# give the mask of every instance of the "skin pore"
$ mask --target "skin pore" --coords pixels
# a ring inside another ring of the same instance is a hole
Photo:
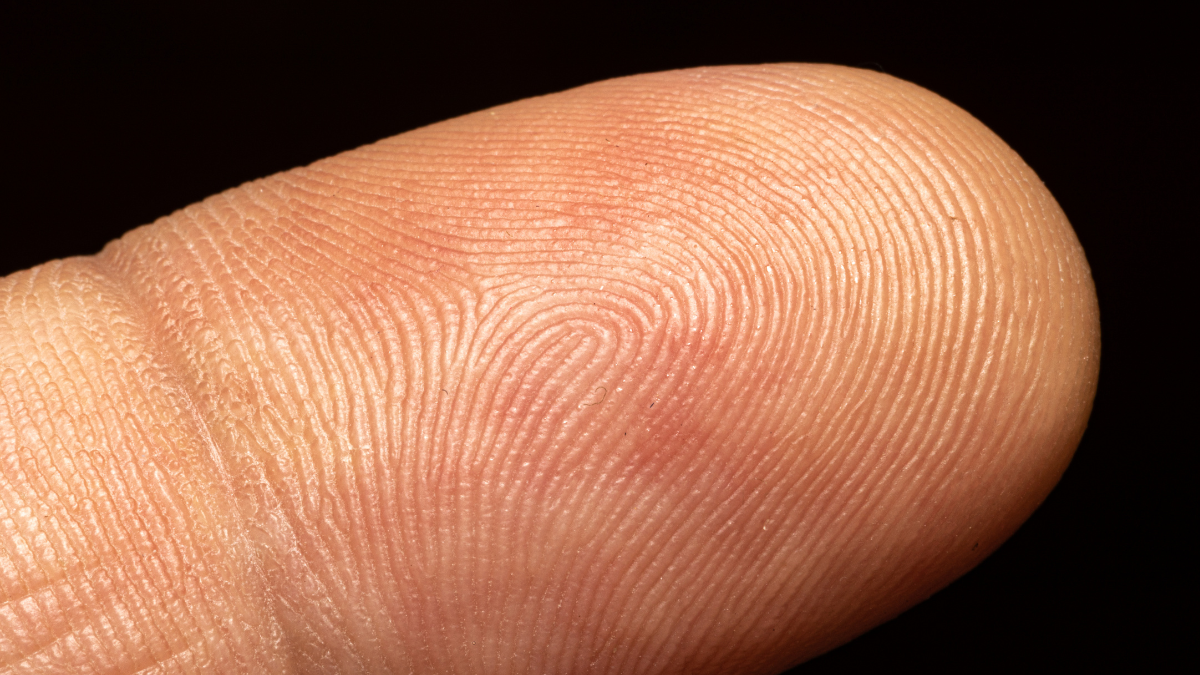
[[[611,80],[446,121],[224,192],[129,233],[96,256],[50,263],[0,280],[0,595],[0,664],[11,670],[478,673],[773,673],[830,649],[915,604],[980,562],[1017,528],[1057,482],[1082,434],[1096,386],[1100,329],[1088,264],[1061,209],[1022,160],[974,118],[932,93],[883,74],[832,66],[783,65],[694,69]]]

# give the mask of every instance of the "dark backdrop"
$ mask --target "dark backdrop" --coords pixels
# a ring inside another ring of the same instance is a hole
[[[487,9],[444,1],[436,11],[421,3],[398,3],[390,10],[340,8],[316,12],[267,6],[219,8],[207,3],[188,11],[132,7],[81,10],[62,7],[4,20],[2,87],[4,177],[0,182],[0,275],[58,257],[95,253],[110,238],[220,190],[422,125],[505,102],[620,75],[698,65],[787,61],[830,62],[877,69],[928,87],[972,112],[1016,149],[1039,174],[1067,212],[1088,254],[1101,301],[1104,343],[1100,387],[1088,432],[1061,484],[1022,529],[979,568],[903,616],[794,671],[809,674],[908,668],[926,672],[1131,669],[1178,658],[1195,604],[1191,585],[1182,583],[1184,543],[1196,535],[1181,456],[1196,453],[1195,435],[1178,435],[1189,366],[1179,315],[1195,310],[1183,292],[1183,229],[1195,227],[1194,209],[1183,215],[1196,171],[1183,166],[1194,118],[1184,126],[1185,92],[1194,85],[1195,59],[1173,31],[1184,19],[1150,12],[1055,18],[1011,9],[955,15],[794,3],[786,10],[705,2],[680,2],[624,8],[610,4],[567,11],[562,4]]]

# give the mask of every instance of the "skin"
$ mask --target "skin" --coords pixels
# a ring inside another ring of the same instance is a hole
[[[774,673],[833,648],[919,602],[980,562],[1023,522],[1059,480],[1084,430],[1097,380],[1100,323],[1088,264],[1064,214],[1033,172],[985,126],[931,92],[879,73],[832,66],[782,65],[676,71],[607,81],[450,120],[230,190],[131,232],[94,257],[51,262],[0,281],[0,667],[15,672]]]

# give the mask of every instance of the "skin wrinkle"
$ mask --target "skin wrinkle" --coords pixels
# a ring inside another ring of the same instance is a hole
[[[26,442],[36,447],[47,445],[54,436],[53,431],[47,428],[44,419],[39,420],[31,419],[25,421],[30,427],[35,426],[41,427],[40,432],[40,438],[25,438]],[[44,364],[39,362],[35,367],[35,378],[43,386],[47,386],[54,376]],[[43,576],[43,581],[49,585],[49,577],[58,575],[44,567],[41,563],[36,563],[41,567],[40,571]],[[128,493],[129,489],[122,478],[118,478],[118,483],[114,486],[118,488],[120,493]],[[44,404],[39,398],[34,398],[35,408],[38,412],[44,412]],[[122,539],[128,541],[133,539],[130,532],[127,528],[122,528]],[[34,455],[31,468],[34,469],[35,476],[41,474],[40,468],[36,466],[38,460]],[[139,567],[144,567],[146,560],[139,555],[138,559]],[[134,597],[138,604],[145,604],[145,599],[141,597]],[[140,596],[140,588],[134,592]],[[166,638],[159,632],[159,638]],[[22,389],[35,389],[27,386]],[[129,502],[127,496],[123,501]],[[147,630],[143,626],[142,631]],[[43,417],[41,414],[36,417]]]
[[[160,661],[173,653],[186,653],[190,664],[230,662],[227,651],[186,644],[210,619],[208,612],[221,596],[219,585],[183,606],[169,598],[175,589],[189,594],[199,590],[178,586],[178,568],[200,562],[192,556],[204,525],[189,514],[187,496],[193,500],[197,486],[185,479],[166,487],[165,474],[182,468],[177,455],[152,453],[139,471],[131,461],[105,461],[103,452],[71,454],[69,447],[80,440],[93,447],[98,441],[119,452],[136,447],[140,439],[151,439],[161,449],[175,445],[171,435],[141,421],[157,419],[145,396],[172,398],[179,393],[156,379],[163,371],[135,341],[115,342],[109,337],[141,334],[132,314],[111,314],[103,303],[79,304],[79,289],[93,289],[112,306],[122,301],[93,264],[53,264],[31,273],[9,277],[4,314],[7,324],[4,361],[34,376],[16,383],[13,368],[4,369],[4,420],[19,429],[40,431],[22,440],[34,449],[18,474],[5,472],[6,507],[23,492],[41,503],[34,526],[48,535],[29,561],[41,567],[44,586],[27,590],[46,599],[27,617],[50,629],[52,637],[41,646],[24,645],[22,663],[48,666],[70,656],[77,664],[106,669]],[[95,456],[84,473],[72,472],[72,477],[91,483],[90,487],[71,486],[66,499],[44,481],[56,455],[71,465]],[[67,416],[53,414],[45,405],[61,396],[59,384],[72,390],[76,381],[84,384],[83,400],[99,400],[114,406],[95,414],[79,405]],[[11,297],[29,298],[44,290],[51,306],[13,307]],[[87,372],[98,369],[106,386],[94,390]],[[17,411],[34,402],[39,419],[24,418]],[[90,523],[69,528],[74,536],[69,538],[62,525],[77,523],[71,511]],[[33,347],[32,358],[13,360],[14,351]],[[11,324],[16,316],[35,318],[32,325],[23,317],[27,331]],[[66,570],[49,569],[37,559],[68,565]],[[223,642],[239,640],[234,632],[218,630]],[[199,523],[194,535],[171,536],[168,531],[189,532]],[[10,338],[25,334],[33,339],[22,342]],[[221,581],[211,570],[206,573],[213,582]],[[100,421],[99,435],[89,421]],[[96,627],[107,646],[98,644]],[[9,567],[9,579],[20,571]]]
[[[262,350],[262,345],[260,345],[258,346],[259,350]],[[220,256],[220,253],[218,253],[218,256],[222,257],[220,258],[224,258],[229,259],[223,256]],[[280,447],[287,447],[285,446],[277,446]]]
[[[299,672],[772,672],[824,651],[919,601],[977,563],[1005,539],[1051,489],[1082,432],[1095,382],[1095,303],[1085,262],[1062,213],[1028,167],[979,123],[926,91],[880,74],[823,65],[700,69],[614,80],[433,125],[218,195],[125,236],[89,265],[141,308],[112,329],[149,332],[210,438],[270,595],[223,586],[224,607],[248,608],[280,622],[280,652]],[[104,620],[112,627],[132,626],[173,592],[167,576],[196,545],[171,524],[195,511],[179,494],[204,494],[209,468],[170,457],[156,467],[129,469],[124,500],[100,530],[107,537],[130,523],[128,567],[143,596],[111,592],[136,605]],[[201,628],[218,610],[184,604],[140,628],[124,648],[123,664],[149,653],[184,668],[246,650],[245,638]],[[166,448],[176,442],[142,422],[166,414],[145,406],[104,422]],[[24,310],[44,318],[40,344],[71,344],[55,327],[107,321],[62,313],[62,304]],[[64,377],[47,371],[26,388],[57,402]],[[37,491],[58,495],[67,473],[38,468]],[[121,383],[125,352],[103,379]],[[106,385],[81,399],[102,399],[119,390]]]

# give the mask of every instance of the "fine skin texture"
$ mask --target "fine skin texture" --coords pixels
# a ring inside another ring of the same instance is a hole
[[[1033,172],[983,125],[937,95],[883,74],[833,66],[782,65],[685,70],[612,80],[443,122],[228,191],[127,234],[94,257],[53,262],[0,281],[0,668],[18,672],[774,673],[828,650],[917,603],[984,559],[1028,517],[1061,476],[1085,428],[1098,373],[1099,321],[1088,265],[1065,216]]]

